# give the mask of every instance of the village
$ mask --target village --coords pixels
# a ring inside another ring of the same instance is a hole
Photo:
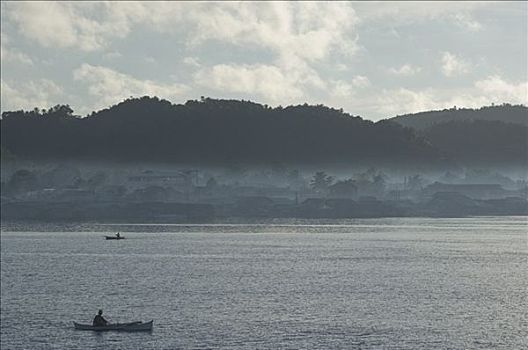
[[[342,172],[336,175],[330,175],[323,171],[308,172],[277,167],[247,169],[240,167],[213,169],[143,167],[106,169],[102,167],[86,167],[63,164],[63,165],[4,169],[2,173],[2,217],[9,220],[41,220],[45,219],[77,221],[89,220],[129,220],[170,222],[216,220],[235,218],[338,218],[415,216],[448,217],[490,215],[524,215],[528,214],[527,183],[524,178],[514,179],[492,171],[474,170],[457,173],[448,172],[438,175],[420,175],[391,176],[380,170],[370,168],[352,173]]]

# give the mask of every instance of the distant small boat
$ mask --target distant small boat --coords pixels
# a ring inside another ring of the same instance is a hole
[[[116,240],[125,239],[125,237],[108,236],[107,236],[104,237],[108,240]]]
[[[118,236],[117,235],[113,236],[105,236],[106,240],[117,240],[124,239],[126,238],[122,236]]]
[[[88,324],[82,324],[74,322],[73,323],[76,330],[104,331],[119,331],[130,332],[151,331],[153,327],[153,320],[152,320],[148,322],[136,321],[138,322],[123,323],[109,324],[105,326],[95,326]]]

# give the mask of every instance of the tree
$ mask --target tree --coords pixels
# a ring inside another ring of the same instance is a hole
[[[378,194],[382,194],[385,190],[386,186],[386,179],[385,181],[386,176],[384,174],[380,173],[376,174],[378,175],[373,176],[373,185],[374,189]]]
[[[312,188],[313,189],[317,191],[326,191],[331,184],[333,183],[334,179],[334,178],[328,175],[323,171],[320,171],[315,173],[310,183],[310,184]]]

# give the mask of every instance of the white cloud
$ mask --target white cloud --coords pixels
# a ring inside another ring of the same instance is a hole
[[[441,59],[442,63],[441,70],[445,76],[450,77],[457,75],[464,74],[469,72],[469,62],[449,52],[444,52]]]
[[[2,32],[0,39],[0,59],[1,63],[9,62],[22,64],[29,65],[33,65],[34,63],[30,57],[24,53],[14,48],[8,47],[11,41],[6,33]]]
[[[327,98],[333,102],[340,103],[341,99],[347,99],[351,97],[356,96],[367,88],[371,86],[370,79],[363,75],[355,75],[350,81],[338,80],[331,80],[325,84],[324,89],[327,90]]]
[[[456,24],[460,27],[466,29],[471,32],[477,32],[481,30],[483,26],[471,16],[467,13],[456,13],[452,15],[453,21]]]
[[[334,82],[333,81],[331,93],[332,97],[337,98],[347,98],[351,96],[354,92],[354,88],[351,84],[341,80],[339,80]]]
[[[8,3],[5,10],[9,12],[9,18],[15,22],[18,26],[19,31],[25,36],[38,42],[42,45],[47,47],[51,46],[62,47],[73,46],[77,40],[76,31],[70,15],[66,7],[62,4],[54,2],[19,2],[17,3]]]
[[[2,45],[0,49],[0,59],[2,63],[6,62],[19,63],[19,64],[32,65],[34,64],[33,60],[27,55],[15,49],[8,48]]]
[[[331,86],[328,90],[328,97],[329,101],[336,102],[339,104],[340,99],[347,98],[354,96],[371,86],[371,83],[367,76],[358,75],[353,77],[350,81],[338,80],[331,80],[327,85]]]
[[[194,46],[202,45],[210,41],[216,41],[249,48],[257,48],[266,50],[274,55],[278,59],[298,58],[310,62],[324,59],[333,52],[344,55],[350,55],[355,53],[357,37],[354,32],[354,28],[357,21],[354,10],[349,3],[327,3],[305,2],[301,3],[287,2],[219,2],[215,3],[186,3],[184,9],[185,15],[181,20],[180,25],[174,25],[174,21],[168,25],[161,25],[164,21],[160,18],[154,19],[158,24],[158,30],[170,32],[182,32],[184,27],[189,36],[187,42]]]
[[[198,86],[210,88],[221,92],[226,91],[242,94],[255,94],[263,98],[270,103],[278,103],[282,104],[306,102],[306,97],[310,91],[326,92],[332,82],[331,78],[327,80],[322,79],[318,73],[307,60],[292,53],[284,52],[269,64],[218,64],[211,67],[203,67],[193,76]],[[369,80],[364,77],[357,77],[356,84],[367,84]],[[190,65],[195,61],[189,60]]]
[[[465,2],[453,1],[437,2],[395,1],[393,2],[355,2],[353,6],[360,20],[361,25],[369,25],[375,22],[379,25],[385,26],[395,27],[434,20],[443,21],[457,25],[460,28],[470,31],[479,31],[483,25],[473,18],[472,13],[475,9],[491,5],[491,2]]]
[[[371,85],[370,80],[365,76],[358,75],[358,76],[353,77],[352,81],[352,85],[358,88],[363,88],[367,87]]]
[[[42,108],[48,108],[54,105],[66,103],[61,99],[64,97],[62,88],[52,81],[45,79],[25,82],[22,84],[9,83],[1,79],[1,110],[19,110],[21,109],[30,110],[35,107]]]
[[[407,113],[423,111],[436,108],[437,104],[435,100],[435,94],[432,88],[419,91],[415,91],[403,88],[392,90],[383,89],[375,100],[374,105],[377,105],[377,110],[386,116],[394,116],[392,115]]]
[[[189,90],[186,85],[178,84],[164,84],[148,80],[140,80],[126,74],[121,73],[106,67],[84,64],[74,70],[74,79],[83,83],[88,86],[88,93],[98,99],[95,108],[109,107],[107,106],[117,103],[131,96],[136,97],[147,95],[168,99],[182,98],[180,97]]]
[[[416,67],[409,64],[404,64],[404,65],[398,68],[392,67],[388,69],[388,72],[394,75],[401,76],[412,76],[418,74],[423,69],[420,67]]]
[[[353,8],[347,3],[233,2],[215,2],[209,3],[189,2],[19,2],[6,4],[7,18],[16,24],[20,33],[46,47],[77,48],[86,51],[98,50],[107,47],[113,39],[126,37],[135,26],[142,25],[156,31],[176,34],[186,42],[195,45],[200,45],[210,40],[216,40],[237,45],[247,45],[267,49],[279,55],[293,55],[308,60],[324,59],[333,49],[344,54],[353,53],[356,47],[356,37],[352,31],[357,21]]]
[[[6,18],[17,26],[20,33],[46,47],[79,48],[85,51],[98,50],[109,46],[112,40],[126,37],[138,24],[159,32],[176,34],[180,37],[185,36],[185,43],[201,44],[209,40],[217,40],[238,45],[252,45],[272,50],[279,54],[288,53],[310,60],[324,59],[332,50],[345,54],[353,54],[357,49],[357,37],[354,30],[359,23],[386,22],[391,26],[435,19],[444,19],[471,31],[479,31],[483,26],[470,15],[474,9],[486,5],[481,3],[424,3],[386,2],[381,5],[374,3],[323,2],[113,2],[14,2],[6,3],[3,10],[7,12]]]
[[[499,104],[503,103],[522,104],[528,105],[528,82],[513,83],[505,80],[499,76],[494,75],[474,82],[473,86],[469,87],[453,89],[439,89],[429,88],[418,91],[403,88],[391,90],[384,89],[372,102],[375,112],[380,112],[386,116],[432,110],[450,108],[454,106],[470,108],[477,108],[494,103]]]
[[[132,25],[143,17],[132,17],[139,4],[131,2],[116,4],[105,2],[61,2],[44,1],[40,2],[14,2],[6,3],[4,9],[7,13],[6,18],[15,24],[21,34],[27,38],[35,41],[44,47],[61,48],[77,48],[87,52],[101,49],[107,46],[112,39],[125,37],[130,32]]]
[[[283,71],[278,67],[269,65],[244,65],[240,66],[220,64],[213,67],[204,69],[198,72],[195,76],[195,81],[199,85],[221,91],[225,91],[246,94],[246,93],[259,95],[274,103],[286,100],[296,100],[303,96],[302,90],[297,86],[290,76],[285,75]]]
[[[459,89],[449,94],[444,93],[445,97],[437,103],[438,108],[446,108],[450,106],[455,106],[471,108],[478,108],[486,105],[507,103],[528,105],[528,81],[516,83],[508,82],[499,76],[495,75],[476,81],[471,88]]]
[[[485,96],[489,100],[485,103],[500,103],[504,102],[516,104],[523,104],[528,105],[528,82],[522,82],[517,84],[504,81],[500,76],[494,75],[478,81],[474,84],[478,91]]]
[[[184,59],[183,57],[182,63],[186,65],[191,67],[196,68],[200,67],[201,65],[198,60],[197,58],[193,57],[185,57]]]

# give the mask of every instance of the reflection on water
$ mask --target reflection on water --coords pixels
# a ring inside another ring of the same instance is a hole
[[[1,240],[1,349],[74,348],[104,347],[113,349],[241,348],[391,348],[414,349],[447,348],[517,349],[527,347],[528,298],[527,293],[527,218],[504,218],[331,220],[321,221],[278,221],[245,225],[238,223],[207,225],[101,225],[2,224]],[[89,323],[99,308],[103,308],[108,319],[115,322],[154,319],[154,332],[145,334],[97,333],[73,331],[72,321]],[[105,241],[104,236],[119,231],[128,239],[120,241]]]

